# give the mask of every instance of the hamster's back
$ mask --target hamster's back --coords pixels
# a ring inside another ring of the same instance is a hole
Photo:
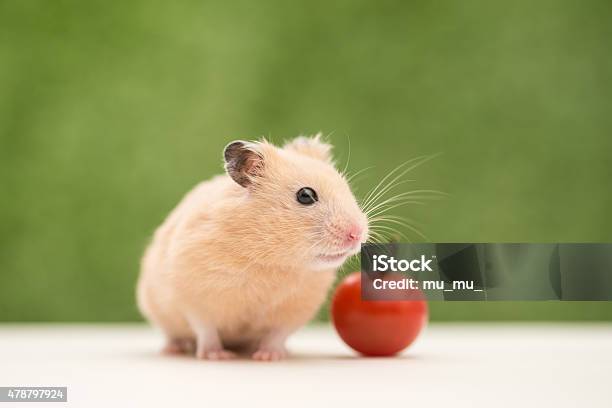
[[[242,192],[227,175],[220,175],[200,183],[187,193],[179,203],[156,230],[151,241],[146,250],[141,263],[141,271],[137,287],[137,300],[139,308],[145,317],[168,330],[185,334],[189,333],[188,323],[177,317],[182,314],[173,308],[179,303],[174,301],[171,286],[171,272],[168,265],[173,260],[172,251],[173,244],[178,235],[195,219],[200,217],[211,218],[217,208],[237,198]]]

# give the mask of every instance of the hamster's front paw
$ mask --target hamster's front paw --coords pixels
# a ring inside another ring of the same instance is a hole
[[[237,356],[232,352],[221,348],[219,349],[209,349],[211,350],[206,349],[198,351],[196,355],[197,359],[212,360],[214,361],[219,360],[227,360],[232,359]]]
[[[276,348],[263,348],[258,350],[252,355],[252,359],[258,361],[277,361],[285,358],[288,353],[284,347],[280,347]]]

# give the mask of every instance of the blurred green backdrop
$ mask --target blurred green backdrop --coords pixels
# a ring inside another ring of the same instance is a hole
[[[266,136],[278,142],[301,133],[330,132],[340,163],[344,163],[351,141],[350,171],[374,165],[355,186],[362,194],[395,165],[411,157],[443,151],[443,155],[414,171],[418,186],[448,191],[452,197],[423,207],[401,209],[396,212],[418,220],[433,241],[612,241],[612,48],[612,3],[606,0],[581,2],[558,0],[499,2],[484,0],[448,1],[258,1],[209,2],[0,0],[0,321],[111,321],[140,319],[133,300],[139,257],[152,231],[186,191],[199,181],[221,171],[221,148],[232,139]],[[436,303],[431,306],[433,320],[482,319],[612,319],[611,303]]]

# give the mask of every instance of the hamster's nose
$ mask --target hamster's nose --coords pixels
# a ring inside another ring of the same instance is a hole
[[[355,224],[353,224],[347,229],[345,239],[345,243],[348,245],[353,245],[357,242],[360,242],[363,234],[363,230],[359,225]]]

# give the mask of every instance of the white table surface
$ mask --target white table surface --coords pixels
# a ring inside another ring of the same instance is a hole
[[[5,406],[136,407],[312,406],[371,406],[379,408],[383,402],[408,407],[438,406],[447,408],[466,407],[612,407],[612,324],[577,324],[557,325],[533,323],[529,324],[475,324],[430,325],[417,342],[402,355],[394,358],[360,358],[344,345],[329,326],[307,327],[290,339],[289,346],[292,356],[283,362],[262,363],[244,359],[227,362],[200,361],[189,357],[160,356],[157,352],[161,344],[161,335],[144,325],[123,324],[113,325],[0,325],[0,386],[68,386],[68,403],[0,403],[0,408]]]

